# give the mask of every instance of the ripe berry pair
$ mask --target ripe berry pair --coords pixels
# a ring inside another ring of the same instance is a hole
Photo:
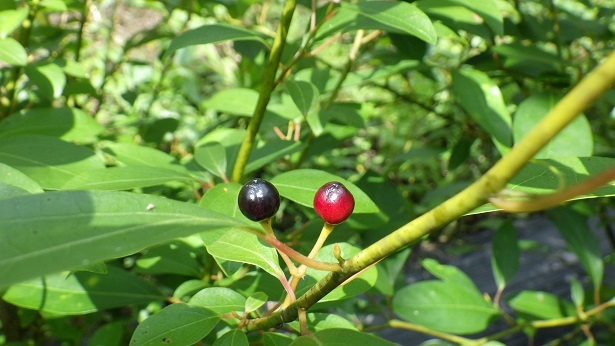
[[[253,221],[261,221],[266,220],[274,216],[278,209],[280,204],[280,197],[278,191],[272,184],[265,180],[257,178],[245,184],[239,192],[238,203],[241,212],[248,218]],[[317,214],[327,223],[333,225],[338,224],[346,220],[353,211],[355,202],[354,198],[344,185],[338,182],[330,182],[325,184],[316,192],[313,203],[314,208]]]

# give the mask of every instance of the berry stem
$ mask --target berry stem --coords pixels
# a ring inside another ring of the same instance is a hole
[[[290,274],[294,276],[298,271],[297,268],[286,253],[283,252],[278,249],[278,252],[284,261],[287,266],[289,270]],[[266,237],[270,237],[276,239],[277,241],[277,239],[273,230],[271,226],[271,219],[267,219],[260,222],[261,226],[262,226],[266,233]],[[288,285],[288,281],[286,284]],[[294,298],[294,293],[293,296]]]
[[[318,238],[308,256],[309,259],[313,259],[321,249],[324,243],[335,227],[335,225],[330,224],[325,222],[325,223]],[[300,279],[304,276],[306,272],[308,267],[303,264],[298,269],[296,273],[292,278],[290,284],[293,290],[296,290]],[[294,297],[287,296],[281,307],[285,307],[294,302]]]
[[[341,267],[339,264],[330,262],[323,262],[311,259],[301,254],[288,246],[274,237],[267,235],[258,234],[262,239],[274,247],[281,253],[285,254],[292,259],[310,268],[325,271],[333,272],[337,272],[341,271]]]

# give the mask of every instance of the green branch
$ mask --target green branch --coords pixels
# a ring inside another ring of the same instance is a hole
[[[433,231],[442,227],[485,203],[489,197],[503,189],[511,178],[521,170],[529,161],[538,152],[580,113],[589,106],[615,82],[615,52],[613,52],[564,97],[513,149],[477,181],[464,190],[433,209],[403,226],[347,260],[342,267],[342,271],[329,274],[288,307],[265,318],[250,320],[246,325],[247,330],[271,328],[281,323],[292,321],[297,318],[297,308],[307,309],[347,279],[361,270],[392,254]]]
[[[284,5],[281,17],[273,43],[269,59],[263,75],[263,79],[258,101],[255,110],[247,128],[246,134],[240,148],[231,177],[231,181],[237,182],[241,180],[245,168],[261,123],[263,118],[272,93],[275,87],[275,81],[277,72],[289,27],[296,5],[296,0],[287,0]]]

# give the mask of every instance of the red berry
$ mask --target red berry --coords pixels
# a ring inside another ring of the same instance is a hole
[[[355,203],[354,198],[344,185],[338,182],[329,182],[324,185],[316,192],[313,203],[316,213],[326,222],[333,225],[338,224],[346,220],[351,214],[353,212]]]
[[[238,205],[240,210],[244,216],[253,221],[262,221],[273,217],[279,208],[280,204],[280,197],[278,191],[272,184],[265,180],[257,178],[246,183],[241,189],[238,196]]]

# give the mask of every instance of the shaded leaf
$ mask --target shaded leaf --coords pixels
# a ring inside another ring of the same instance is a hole
[[[256,310],[262,306],[267,302],[268,296],[263,292],[255,292],[248,297],[245,302],[245,312],[247,313],[252,312]]]
[[[511,147],[512,143],[511,117],[504,102],[503,97],[499,88],[485,73],[477,70],[461,70],[457,71],[453,71],[453,90],[458,101],[466,112],[473,118],[480,127],[490,134],[499,151],[503,154]]]
[[[330,313],[308,313],[307,316],[308,325],[308,329],[312,332],[316,332],[332,328],[358,330],[352,322],[341,316]],[[299,321],[294,321],[289,323],[289,325],[297,330],[300,330]]]
[[[306,117],[315,110],[319,102],[319,92],[316,86],[311,83],[307,81],[302,81],[286,80],[285,83],[287,89],[294,103],[303,115],[305,117]]]
[[[27,134],[52,136],[57,137],[70,142],[82,142],[89,143],[95,141],[97,136],[105,129],[91,117],[81,110],[73,108],[35,108],[33,109],[27,109],[11,115],[0,123],[0,137],[4,137]]]
[[[50,101],[52,101],[58,98],[62,95],[66,82],[66,76],[62,68],[54,63],[49,63],[44,65],[28,65],[25,70],[30,80],[30,82],[36,86],[41,95]]]
[[[215,110],[219,112],[235,115],[252,116],[259,98],[259,93],[253,89],[241,88],[235,88],[231,89],[225,89],[218,92],[202,103],[203,107]]]
[[[523,315],[524,317],[532,319],[541,319],[541,320],[562,318],[570,316],[575,316],[575,310],[572,304],[550,293],[537,291],[524,290],[517,293],[508,300],[509,305],[518,313]]]
[[[173,181],[190,182],[191,178],[187,175],[181,174],[176,171],[160,168],[141,166],[142,167],[135,166],[133,167],[113,167],[87,171],[80,174],[67,182],[62,188],[64,190],[125,190],[166,184]]]
[[[99,274],[88,272],[78,272],[71,274],[65,272],[54,274],[20,283],[11,286],[1,298],[14,305],[43,312],[58,314],[68,314],[72,315],[89,313],[130,304],[142,304],[164,299],[164,295],[153,285],[140,277],[114,267],[109,267],[108,274]]]
[[[566,207],[560,207],[547,211],[548,218],[554,222],[568,246],[577,256],[583,267],[590,277],[596,290],[601,286],[604,273],[604,266],[600,249],[600,241],[598,237],[592,233],[587,223],[586,217],[571,209]]]
[[[243,225],[237,221],[221,214],[203,209],[193,204],[174,201],[161,197],[122,192],[94,191],[61,191],[0,200],[0,288],[28,279],[131,254],[150,246],[174,239],[209,230]]]
[[[517,272],[519,265],[519,249],[516,230],[511,222],[507,221],[500,226],[496,231],[492,240],[492,246],[491,261],[493,273],[498,289],[503,289],[514,276]]]
[[[19,188],[30,193],[39,193],[43,192],[40,186],[33,180],[26,175],[22,173],[18,170],[7,165],[3,163],[0,163],[0,181],[5,183]]]
[[[104,163],[93,151],[87,148],[63,141],[57,138],[45,136],[24,135],[0,138],[0,162],[4,163],[19,170],[40,185],[43,189],[59,189],[70,180],[85,171],[104,168]]]
[[[293,346],[323,346],[328,345],[332,346],[353,345],[388,346],[393,346],[396,345],[386,340],[374,335],[349,329],[332,328],[330,329],[322,330],[308,336],[302,336],[294,340],[290,345]]]
[[[144,254],[137,259],[133,271],[138,273],[155,274],[176,274],[197,277],[201,277],[201,265],[197,260],[198,250],[203,248],[196,249],[183,241],[178,240],[167,244],[159,246],[146,250]]]
[[[227,164],[225,148],[219,143],[208,143],[195,149],[194,157],[197,163],[214,175],[221,178],[226,179]]]
[[[242,40],[254,40],[265,44],[265,41],[256,32],[237,26],[225,24],[211,24],[209,25],[204,25],[198,28],[187,31],[174,38],[165,53],[166,56],[179,49],[195,45],[215,43],[231,40],[231,41]]]
[[[192,297],[187,304],[205,307],[221,315],[230,313],[234,311],[243,311],[246,303],[246,298],[239,293],[229,288],[221,287],[209,287],[201,290]]]
[[[214,342],[213,346],[248,346],[249,344],[248,339],[246,335],[242,330],[234,329],[224,334],[220,337]]]
[[[471,290],[466,286],[454,281],[442,281],[428,280],[409,285],[397,291],[393,298],[393,312],[405,320],[432,329],[443,332],[461,334],[470,334],[480,332],[486,329],[494,318],[500,314],[489,301],[488,303],[477,289]]]
[[[209,309],[197,306],[180,303],[167,306],[138,325],[130,341],[130,345],[165,345],[170,344],[187,345],[191,345],[197,342],[206,336],[216,325],[220,319],[218,314]]]
[[[208,251],[212,256],[231,261],[251,264],[260,267],[276,278],[284,274],[279,266],[277,251],[271,246],[263,242],[255,235],[242,230],[225,228],[201,233],[201,237]]]

